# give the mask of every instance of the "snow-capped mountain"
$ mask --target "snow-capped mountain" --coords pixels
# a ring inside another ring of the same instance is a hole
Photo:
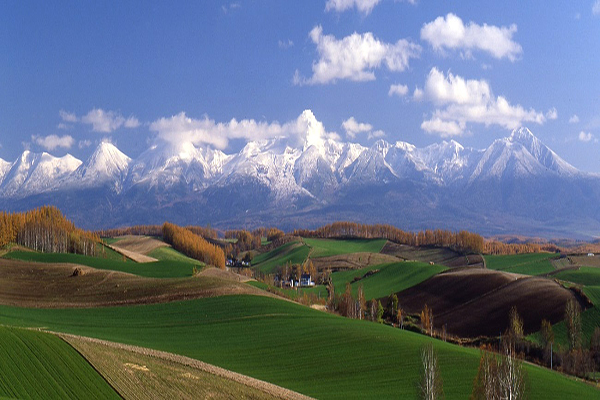
[[[6,209],[24,208],[49,203],[56,204],[81,225],[93,227],[146,223],[161,223],[167,219],[184,224],[193,223],[234,226],[275,225],[283,227],[308,227],[339,219],[390,223],[410,229],[445,227],[495,233],[508,229],[513,233],[566,231],[590,236],[600,228],[600,177],[579,171],[562,159],[525,128],[516,129],[509,137],[496,140],[485,150],[466,148],[455,141],[446,141],[421,148],[405,142],[389,143],[381,139],[369,147],[343,142],[333,136],[328,136],[310,113],[305,113],[298,122],[298,136],[251,141],[233,155],[207,147],[200,148],[188,143],[176,144],[159,141],[133,160],[111,143],[101,143],[85,163],[69,155],[59,158],[43,153],[24,152],[13,164],[0,160],[0,205]],[[94,221],[84,210],[93,207],[97,217]]]
[[[0,188],[0,195],[6,197],[23,197],[36,194],[57,188],[59,183],[64,179],[72,174],[81,165],[81,161],[69,154],[62,157],[55,157],[45,152],[41,153],[33,153],[26,149],[22,154],[11,166],[5,175]]]
[[[122,184],[127,175],[131,159],[123,153],[115,146],[111,143],[107,142],[102,142],[96,149],[86,162],[82,164],[70,177],[70,182],[74,185],[81,185],[81,187],[90,187],[99,186],[105,184],[111,187],[117,192],[122,189]]]

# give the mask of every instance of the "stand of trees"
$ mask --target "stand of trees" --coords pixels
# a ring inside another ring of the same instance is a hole
[[[162,236],[163,232],[163,225],[135,225],[135,226],[101,230],[95,233],[101,237],[113,237],[129,235],[142,236]],[[209,227],[192,226],[188,226],[185,228],[189,230],[193,233],[204,238],[215,239],[218,237],[217,231]]]
[[[164,241],[172,245],[174,249],[181,252],[189,257],[196,259],[210,265],[223,269],[225,269],[225,256],[223,250],[219,247],[208,242],[200,236],[185,228],[167,222],[162,225],[162,234]]]
[[[294,230],[293,235],[297,236],[319,238],[362,238],[366,239],[375,238],[381,238],[389,240],[396,243],[414,246],[434,246],[451,248],[462,253],[482,253],[484,250],[484,239],[479,235],[467,231],[453,232],[441,229],[420,231],[416,233],[404,231],[393,226],[385,224],[380,224],[370,225],[351,222],[337,222],[322,227],[315,230]]]
[[[98,236],[89,232],[76,228],[73,223],[64,217],[58,208],[51,206],[45,206],[22,213],[12,213],[0,212],[0,248],[10,243],[16,243],[33,249],[37,251],[52,253],[74,253],[88,255],[96,255],[96,246],[100,241]]]

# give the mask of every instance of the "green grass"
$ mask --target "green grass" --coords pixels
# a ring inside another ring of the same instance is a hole
[[[588,267],[582,267],[577,270],[568,270],[560,272],[552,276],[562,280],[569,281],[575,283],[583,285],[594,286],[600,286],[600,268]]]
[[[136,263],[129,261],[112,260],[75,254],[59,253],[44,253],[16,251],[8,253],[4,257],[6,258],[37,262],[52,263],[70,263],[88,266],[99,269],[119,271],[146,277],[159,278],[175,278],[192,276],[193,266],[199,264],[193,264],[186,262],[168,260],[149,263]]]
[[[298,242],[291,242],[277,248],[269,252],[258,255],[253,259],[252,264],[257,270],[263,273],[274,273],[277,267],[284,265],[289,262],[293,264],[301,264],[305,261],[309,254],[310,248],[307,246]]]
[[[304,238],[303,240],[308,246],[312,248],[311,257],[314,258],[327,257],[336,255],[356,253],[362,252],[379,253],[387,241],[384,239],[362,239],[344,240],[322,239],[316,239]]]
[[[72,399],[90,399],[94,398],[103,399],[119,399],[120,397],[77,351],[58,337],[45,333],[14,328],[0,327],[0,397],[15,398]]]
[[[360,269],[336,272],[331,275],[335,290],[339,294],[343,293],[347,282],[351,283],[353,295],[356,296],[359,285],[363,285],[364,294],[367,300],[389,296],[390,294],[402,291],[416,285],[437,274],[447,269],[445,266],[433,265],[417,262],[398,262],[368,267]],[[323,298],[327,298],[327,289],[323,286],[317,286],[313,288],[301,289],[309,293],[313,293]],[[355,282],[353,282],[355,277],[363,277],[368,271],[380,270],[379,272]]]
[[[173,261],[187,263],[193,265],[205,265],[199,261],[186,256],[171,247],[160,247],[151,251],[147,256],[155,258],[161,261]]]
[[[120,241],[123,238],[106,237],[107,238],[102,238],[102,241],[106,244],[111,245]]]
[[[551,258],[556,257],[556,253],[527,253],[529,254],[507,255],[485,255],[486,265],[488,269],[496,270],[529,275],[540,275],[555,271],[550,261]]]
[[[478,365],[479,353],[476,349],[465,348],[432,339],[422,335],[374,323],[348,319],[321,312],[286,301],[253,296],[226,296],[222,297],[153,305],[89,309],[28,309],[0,306],[0,323],[30,326],[43,326],[55,330],[158,349],[188,356],[267,381],[322,399],[373,398],[414,398],[420,361],[419,350],[425,343],[432,341],[438,353],[445,394],[447,399],[463,399],[469,396]],[[599,396],[600,392],[588,386],[580,384],[552,372],[527,365],[532,388],[531,399],[593,398]]]

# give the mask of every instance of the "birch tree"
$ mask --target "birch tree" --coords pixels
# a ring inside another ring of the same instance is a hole
[[[434,349],[432,344],[428,342],[421,350],[422,367],[419,384],[419,391],[418,393],[419,399],[430,400],[442,399],[444,397],[443,390],[443,384],[439,369],[437,354]]]

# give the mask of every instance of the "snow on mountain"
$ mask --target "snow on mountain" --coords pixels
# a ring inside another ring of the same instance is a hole
[[[2,183],[4,179],[4,178],[10,169],[12,165],[13,164],[2,159],[0,159],[0,187]]]
[[[507,179],[549,176],[572,177],[581,173],[557,155],[532,134],[527,128],[518,128],[511,133],[510,137],[496,140],[482,155],[469,180],[469,183],[479,179]]]
[[[55,157],[45,152],[41,153],[33,153],[27,150],[14,162],[5,177],[0,188],[0,195],[7,197],[23,197],[29,195],[45,192],[52,189],[56,189],[62,181],[76,170],[83,163],[69,154],[62,157]]]
[[[509,140],[514,143],[519,143],[525,147],[528,151],[539,163],[550,171],[552,171],[562,176],[574,176],[580,173],[579,171],[561,158],[553,151],[545,145],[527,128],[523,127],[513,130],[509,138]]]
[[[129,173],[126,182],[127,188],[136,185],[144,185],[151,188],[168,188],[177,184],[182,184],[193,190],[199,190],[209,185],[217,175],[221,174],[223,166],[230,158],[218,150],[197,148],[189,142],[176,146],[166,143],[160,143],[152,146],[135,160],[130,163]]]
[[[120,192],[124,180],[127,175],[129,165],[132,160],[111,143],[107,142],[102,142],[84,164],[79,167],[69,179],[70,183],[87,187],[97,187],[104,184],[108,184],[113,187],[116,192]]]

